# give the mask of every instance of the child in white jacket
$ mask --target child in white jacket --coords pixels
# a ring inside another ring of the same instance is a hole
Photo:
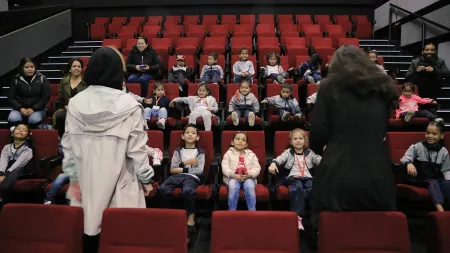
[[[196,124],[197,118],[202,118],[204,123],[205,131],[211,131],[211,126],[212,124],[211,119],[214,113],[218,112],[218,106],[216,101],[214,97],[210,95],[210,90],[206,83],[202,83],[198,85],[197,92],[197,96],[179,97],[174,99],[170,102],[170,106],[174,106],[174,103],[181,102],[189,105],[190,112],[189,119],[189,124]]]
[[[228,206],[231,211],[236,210],[239,197],[240,189],[243,188],[248,210],[252,211],[256,211],[256,199],[255,188],[257,183],[256,179],[261,171],[261,167],[255,154],[251,150],[247,149],[248,143],[246,132],[237,132],[234,136],[231,142],[231,146],[224,156],[222,162],[223,181],[228,187]]]

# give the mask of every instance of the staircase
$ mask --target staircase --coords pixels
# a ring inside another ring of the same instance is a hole
[[[59,84],[61,80],[63,73],[66,69],[68,61],[75,57],[90,57],[91,55],[96,49],[101,48],[102,41],[75,41],[73,46],[69,46],[67,50],[61,53],[61,56],[50,56],[47,63],[42,63],[38,71],[46,76],[50,83],[51,84]],[[7,119],[11,109],[6,97],[9,91],[9,87],[3,87],[0,98],[0,128],[7,128],[8,126]]]
[[[51,84],[55,84],[60,83],[62,75],[62,71],[66,69],[67,63],[69,60],[75,57],[90,57],[92,53],[102,45],[102,41],[75,41],[73,46],[69,46],[67,50],[61,53],[61,56],[52,56],[48,58],[48,62],[41,64],[39,71],[47,77]],[[366,50],[376,50],[379,56],[382,56],[384,60],[385,69],[389,70],[396,71],[398,83],[401,84],[404,82],[404,77],[413,58],[413,56],[405,53],[396,45],[390,44],[388,40],[372,39],[360,39],[359,41],[360,47]],[[450,87],[443,87],[438,101],[441,106],[441,110],[438,110],[439,117],[442,117],[446,123],[446,127],[450,127]],[[6,94],[8,94],[9,87],[3,87],[2,96],[0,96],[0,128],[7,128],[7,117],[12,108],[8,105]]]

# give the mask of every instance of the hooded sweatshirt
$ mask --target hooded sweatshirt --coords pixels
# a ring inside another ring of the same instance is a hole
[[[200,80],[208,71],[215,71],[219,73],[220,74],[220,78],[223,79],[224,75],[223,69],[222,69],[220,65],[216,64],[210,65],[207,64],[203,66],[200,76]]]
[[[278,95],[266,98],[268,102],[268,104],[274,105],[277,109],[281,109],[289,112],[294,115],[300,113],[301,113],[297,100],[292,96],[291,96],[287,99],[284,98],[279,95]]]
[[[240,60],[233,65],[233,74],[236,76],[241,76],[243,72],[248,72],[250,76],[254,76],[255,72],[254,66],[252,62],[249,60],[244,60],[246,61]]]
[[[433,102],[433,100],[431,99],[424,99],[414,94],[409,98],[408,98],[403,95],[402,94],[399,98],[399,107],[396,111],[396,117],[399,118],[401,113],[407,112],[410,111],[419,111],[418,104],[428,104]]]
[[[155,173],[150,165],[146,148],[148,137],[143,128],[144,122],[143,107],[131,96],[121,90],[123,77],[122,70],[123,66],[118,54],[110,48],[101,48],[94,53],[86,71],[85,80],[91,86],[70,100],[67,111],[66,126],[66,131],[62,139],[62,144],[64,153],[63,170],[69,177],[71,182],[78,181],[82,196],[82,201],[71,198],[71,205],[84,207],[84,232],[88,235],[94,235],[99,234],[103,211],[109,207],[122,207],[145,208],[145,200],[141,183],[148,184]]]
[[[258,113],[260,109],[260,106],[258,100],[253,93],[249,93],[246,95],[241,94],[243,93],[238,92],[230,101],[229,108],[229,112],[232,112],[236,110],[248,110],[253,112]]]

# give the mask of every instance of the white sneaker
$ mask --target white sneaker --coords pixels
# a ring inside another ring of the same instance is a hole
[[[239,124],[240,119],[239,118],[237,112],[232,112],[231,115],[232,122],[234,126],[238,126]]]
[[[443,118],[437,118],[433,121],[438,122],[444,122]]]
[[[311,76],[309,76],[308,79],[309,83],[312,84],[316,84],[314,78]]]
[[[282,116],[281,117],[282,121],[288,121],[290,118],[290,113],[288,112],[284,112]]]
[[[50,201],[45,201],[44,203],[45,205],[49,205],[53,203]]]
[[[277,78],[277,82],[281,84],[284,83],[285,79],[280,75],[278,75]]]
[[[415,114],[415,112],[413,111],[408,111],[405,116],[404,119],[405,122],[409,122]]]
[[[302,224],[302,219],[299,215],[298,218],[298,229],[304,231],[305,230]]]
[[[255,116],[254,112],[250,112],[248,116],[248,123],[250,127],[254,126],[255,122]]]
[[[299,113],[295,115],[294,118],[295,122],[301,122],[301,114]]]
[[[160,118],[159,120],[158,118],[157,124],[156,122],[157,127],[161,129],[165,129],[165,125],[166,119],[164,118]]]

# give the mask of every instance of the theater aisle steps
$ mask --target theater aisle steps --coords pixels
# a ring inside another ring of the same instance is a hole
[[[63,70],[65,70],[69,60],[75,57],[90,57],[91,55],[96,49],[101,48],[102,41],[75,41],[73,45],[69,46],[60,56],[52,56],[48,57],[48,61],[41,63],[40,67],[38,71],[45,75],[48,79],[51,84],[59,84],[63,74]],[[6,97],[9,91],[9,87],[3,87],[0,98],[0,128],[8,128],[7,118],[11,109]]]

